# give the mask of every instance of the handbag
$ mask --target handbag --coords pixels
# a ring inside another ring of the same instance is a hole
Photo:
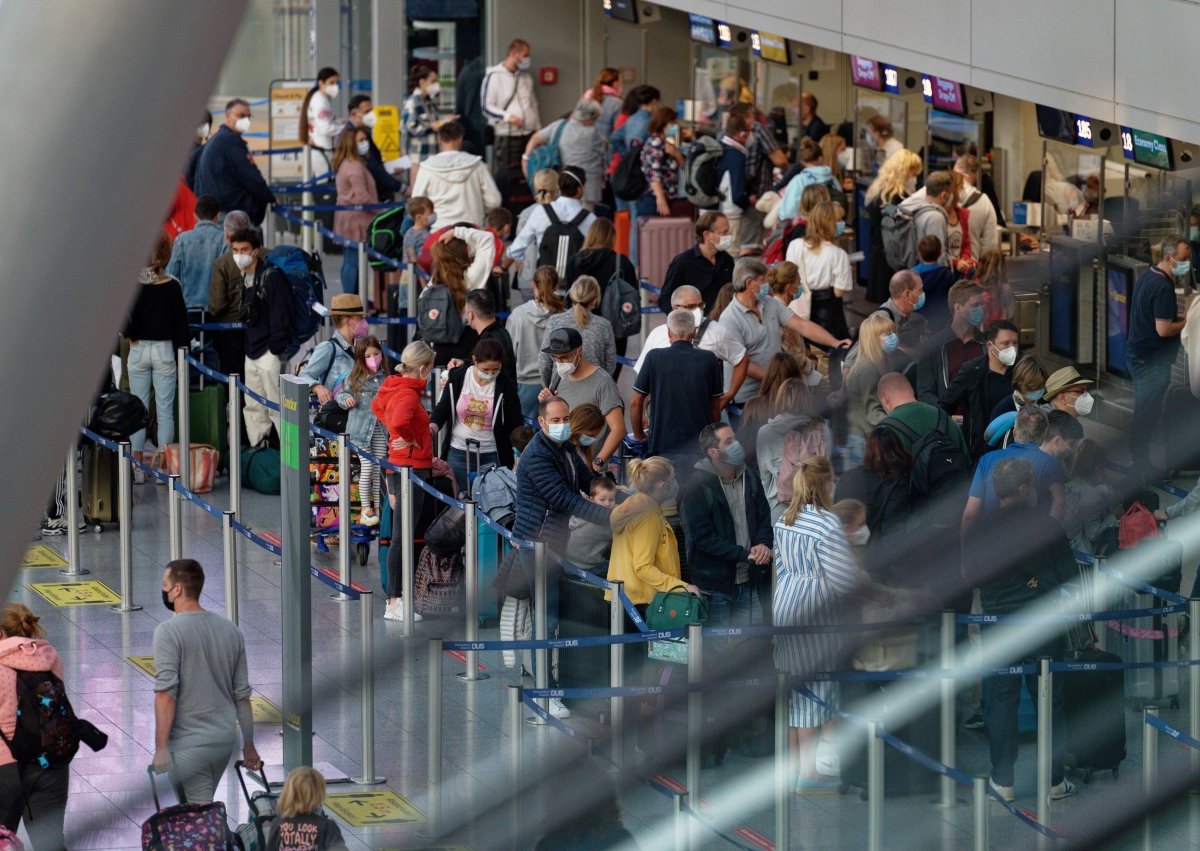
[[[682,585],[677,585],[668,591],[656,593],[646,611],[646,622],[651,630],[669,630],[685,628],[692,622],[706,623],[708,616],[708,604],[701,596],[693,595]]]
[[[431,523],[425,535],[426,546],[439,556],[449,556],[459,553],[465,544],[466,537],[464,509],[454,506],[447,506]]]
[[[220,454],[215,447],[205,444],[190,444],[190,480],[185,486],[194,493],[207,493],[212,491]],[[171,442],[164,450],[165,468],[168,475],[179,475],[181,470],[180,444]]]
[[[335,434],[345,433],[347,428],[349,411],[341,407],[336,400],[332,399],[327,402],[323,403],[313,419],[313,423],[318,427]]]

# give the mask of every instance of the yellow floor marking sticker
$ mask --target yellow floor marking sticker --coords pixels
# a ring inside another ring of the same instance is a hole
[[[27,548],[24,554],[22,568],[67,567],[67,561],[60,555],[52,549],[44,544],[34,544]]]
[[[255,724],[268,724],[279,725],[283,722],[281,709],[267,698],[259,696],[252,696],[250,700],[253,711]]]
[[[156,677],[156,672],[153,656],[131,656],[126,658],[128,662],[140,670],[152,679]]]
[[[390,789],[385,790],[352,792],[327,795],[325,801],[325,808],[339,817],[348,825],[356,828],[383,825],[395,825],[425,822],[425,817],[405,799]]]
[[[91,580],[80,582],[31,583],[30,587],[56,607],[69,607],[83,605],[116,604],[121,602],[119,595],[101,581]]]

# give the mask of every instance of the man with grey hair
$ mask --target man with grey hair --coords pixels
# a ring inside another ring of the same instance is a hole
[[[788,328],[815,344],[830,348],[850,346],[850,340],[839,340],[814,322],[798,316],[771,296],[759,297],[760,286],[766,281],[767,268],[758,258],[740,258],[735,264],[732,281],[735,296],[720,317],[720,323],[736,341],[746,348],[749,357],[748,376],[733,400],[741,405],[756,396],[770,358],[782,349],[782,329]]]
[[[639,440],[648,440],[648,454],[665,456],[675,464],[677,477],[687,472],[698,457],[697,438],[704,426],[719,419],[723,388],[720,362],[714,354],[692,345],[696,327],[693,315],[689,310],[677,309],[669,313],[666,325],[669,341],[668,347],[651,351],[645,359],[634,383],[630,407],[633,436]],[[649,423],[646,417],[649,396]]]
[[[245,288],[243,269],[237,263],[232,250],[227,250],[214,261],[209,292],[208,321],[218,323],[233,323],[241,320],[242,293]],[[234,373],[243,374],[245,361],[244,334],[241,330],[225,330],[212,333],[213,344],[218,356],[221,371],[226,374]],[[254,227],[249,216],[243,211],[236,210],[226,213],[223,225],[225,241],[228,246],[232,234]],[[263,247],[255,250],[258,259],[265,258],[268,249]]]
[[[723,326],[705,315],[703,296],[698,288],[690,285],[681,285],[671,293],[670,302],[672,310],[683,310],[691,313],[695,324],[695,332],[691,341],[695,347],[711,352],[731,370],[731,375],[726,385],[720,408],[724,408],[733,398],[746,378],[749,362],[745,347],[731,336]],[[649,352],[668,347],[670,343],[667,325],[663,324],[656,327],[651,331],[642,347],[634,370],[640,373]]]
[[[902,333],[907,327],[910,319],[925,304],[924,285],[921,276],[912,270],[905,269],[897,272],[891,277],[889,284],[889,299],[881,304],[873,313],[884,313],[895,324],[897,334]],[[857,359],[859,349],[857,342],[847,356],[843,365],[843,371],[847,373]]]
[[[1029,461],[1034,471],[1037,510],[1061,521],[1065,508],[1065,473],[1061,462],[1041,449],[1049,427],[1048,414],[1037,405],[1026,405],[1018,412],[1013,432],[1013,441],[1004,449],[984,454],[978,462],[962,517],[963,533],[999,507],[1000,500],[991,484],[992,472],[997,465],[1006,459],[1017,458]]]
[[[1134,410],[1130,442],[1130,453],[1134,468],[1148,478],[1158,478],[1150,464],[1150,449],[1160,431],[1163,403],[1170,380],[1171,369],[1180,348],[1179,336],[1186,323],[1186,316],[1180,317],[1175,291],[1177,279],[1190,280],[1191,267],[1190,246],[1185,235],[1173,234],[1162,241],[1159,262],[1142,273],[1135,283],[1130,303],[1126,361],[1134,386]],[[1165,467],[1170,470],[1172,459],[1167,458]]]
[[[569,117],[556,120],[532,135],[527,142],[522,161],[523,170],[534,150],[544,145],[557,145],[562,166],[576,166],[582,169],[586,176],[586,186],[582,201],[590,211],[600,201],[604,184],[604,159],[607,141],[597,122],[602,112],[602,105],[586,95],[578,101]]]

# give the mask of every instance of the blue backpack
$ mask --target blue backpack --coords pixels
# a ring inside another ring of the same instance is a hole
[[[536,148],[530,153],[526,162],[526,178],[530,187],[534,186],[534,177],[538,171],[548,169],[561,170],[562,162],[559,146],[561,137],[569,119],[562,119],[549,144],[542,145]]]
[[[320,257],[295,246],[280,245],[270,251],[265,258],[267,265],[282,272],[289,284],[290,298],[289,312],[291,337],[285,360],[295,354],[303,344],[313,337],[321,323],[321,316],[313,310],[314,304],[323,303],[325,294],[325,282]]]

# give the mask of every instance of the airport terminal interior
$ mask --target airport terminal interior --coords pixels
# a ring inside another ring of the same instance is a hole
[[[0,849],[844,849],[1183,848],[1200,846],[1200,368],[1200,124],[1182,106],[1197,79],[1166,86],[1152,65],[1182,59],[1200,13],[1168,0],[1013,1],[729,0],[220,0],[233,18],[205,35],[212,51],[191,119],[163,113],[176,152],[155,191],[133,266],[103,269],[114,296],[86,363],[91,400],[65,452],[66,419],[40,428],[41,479],[22,482],[26,549],[0,620],[0,830]]]

